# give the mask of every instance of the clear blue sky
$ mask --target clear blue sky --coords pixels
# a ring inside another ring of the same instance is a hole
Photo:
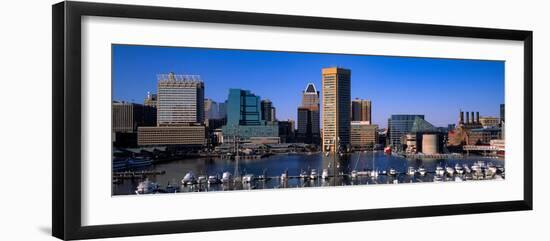
[[[338,66],[351,69],[351,98],[372,99],[373,122],[383,127],[387,127],[387,120],[391,114],[424,114],[427,120],[438,127],[457,122],[459,110],[472,111],[479,111],[481,116],[499,116],[499,104],[504,103],[504,61],[466,60],[376,56],[366,56],[335,54],[301,53],[193,48],[113,45],[113,99],[142,103],[147,91],[156,92],[156,75],[160,73],[192,74],[201,76],[205,84],[205,96],[221,103],[227,98],[229,88],[247,89],[260,96],[271,100],[277,109],[277,118],[281,120],[290,119],[296,120],[296,110],[301,100],[301,93],[309,82],[313,82],[321,92],[321,69],[325,67]]]

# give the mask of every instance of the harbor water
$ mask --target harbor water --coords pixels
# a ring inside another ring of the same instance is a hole
[[[408,159],[394,155],[387,155],[381,152],[364,152],[341,156],[325,155],[321,153],[303,154],[285,154],[275,155],[259,159],[242,159],[238,161],[238,169],[236,160],[213,158],[191,158],[155,164],[138,170],[163,172],[163,174],[147,176],[148,180],[157,184],[160,188],[171,186],[175,192],[220,191],[258,189],[291,188],[351,185],[414,183],[424,182],[465,180],[478,181],[465,175],[447,175],[439,179],[435,173],[436,167],[453,167],[457,164],[464,166],[471,166],[478,162],[504,167],[504,157],[467,156],[447,159]],[[256,180],[249,183],[237,182],[209,184],[182,185],[181,180],[190,171],[196,176],[221,176],[224,171],[241,176],[252,173],[256,178],[265,174],[266,180]],[[120,179],[112,184],[112,195],[123,195],[134,194],[139,183],[146,180],[142,178]],[[410,166],[417,170],[422,166],[426,169],[427,175],[406,175]],[[381,174],[376,177],[364,175],[358,175],[352,179],[352,172],[366,173],[370,170],[376,170]],[[319,178],[297,178],[302,173],[309,175],[314,168],[317,172]],[[332,177],[325,179],[320,178],[323,169],[327,169]],[[281,174],[287,172],[290,178],[284,181],[280,179]],[[389,175],[389,169],[394,169],[397,175]]]

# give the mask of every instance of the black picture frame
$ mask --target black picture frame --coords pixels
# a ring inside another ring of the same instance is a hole
[[[532,210],[533,199],[532,176],[532,146],[533,88],[532,75],[533,35],[532,31],[451,26],[314,17],[175,8],[81,2],[61,2],[52,6],[53,25],[52,42],[53,115],[52,184],[52,235],[61,239],[81,239],[192,232],[252,228],[374,220],[511,211]],[[81,20],[82,16],[95,16],[183,21],[305,28],[439,36],[444,36],[524,41],[524,49],[524,192],[522,200],[463,204],[362,210],[345,210],[341,211],[207,219],[90,226],[82,226],[81,221],[81,112]]]

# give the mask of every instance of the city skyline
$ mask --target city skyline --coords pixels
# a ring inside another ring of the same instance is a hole
[[[499,116],[499,104],[504,103],[504,63],[500,61],[434,59],[424,58],[303,53],[212,49],[168,47],[113,45],[113,99],[138,103],[142,103],[148,91],[156,93],[156,75],[170,72],[201,75],[205,85],[205,98],[209,98],[217,102],[222,102],[227,99],[230,88],[239,88],[249,90],[262,98],[271,100],[277,111],[277,119],[282,120],[291,119],[297,121],[296,107],[300,106],[303,88],[310,82],[321,88],[321,68],[332,66],[340,66],[351,70],[351,99],[360,98],[372,101],[372,120],[382,128],[387,127],[387,119],[393,114],[424,114],[429,122],[441,127],[458,121],[456,113],[460,109],[474,109],[480,112],[482,116]]]

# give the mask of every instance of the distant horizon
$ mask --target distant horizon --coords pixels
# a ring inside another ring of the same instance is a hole
[[[364,55],[282,52],[255,50],[235,50],[200,48],[123,45],[112,45],[112,73],[113,100],[142,104],[148,92],[157,93],[157,74],[173,73],[187,75],[200,75],[205,85],[205,97],[221,103],[226,100],[230,88],[249,90],[263,99],[270,99],[276,109],[276,117],[280,120],[290,119],[297,121],[297,109],[301,102],[301,96],[308,83],[314,83],[322,98],[321,68],[336,66],[351,70],[351,100],[358,98],[372,100],[372,122],[382,128],[387,128],[387,119],[396,114],[415,114],[424,115],[426,120],[436,126],[445,127],[449,124],[456,124],[460,110],[480,112],[480,116],[488,116],[499,117],[499,106],[504,103],[504,62],[488,60],[467,60],[415,57],[399,57]]]

